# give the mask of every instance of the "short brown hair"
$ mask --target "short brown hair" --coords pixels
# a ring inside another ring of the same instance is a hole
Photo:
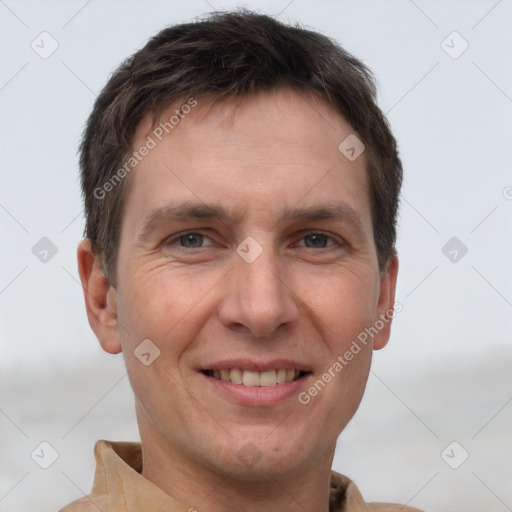
[[[402,168],[395,141],[384,115],[376,104],[376,89],[373,76],[366,66],[328,37],[302,27],[286,25],[270,17],[242,9],[234,12],[215,12],[198,21],[168,27],[149,40],[145,46],[127,59],[113,74],[97,98],[87,122],[80,148],[81,183],[86,215],[85,236],[91,240],[92,251],[99,257],[103,271],[114,286],[116,281],[116,264],[127,179],[111,182],[120,176],[123,164],[130,155],[132,140],[137,127],[144,116],[152,113],[154,121],[169,104],[185,97],[208,97],[210,101],[283,88],[314,92],[325,100],[348,121],[365,145],[368,162],[372,216],[379,266],[382,271],[389,258],[395,251],[397,210],[402,179]]]

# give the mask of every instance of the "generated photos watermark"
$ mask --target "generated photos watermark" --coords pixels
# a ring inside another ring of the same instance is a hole
[[[162,122],[146,137],[145,143],[138,148],[124,163],[101,187],[97,187],[94,191],[94,197],[99,200],[105,199],[106,194],[110,192],[128,175],[134,170],[137,166],[158,144],[163,139],[165,135],[170,133],[191,111],[193,107],[197,106],[198,102],[194,97],[190,97],[179,108],[175,109],[173,115],[170,116],[168,121]]]
[[[319,394],[327,385],[332,380],[352,361],[355,356],[361,352],[363,346],[365,346],[381,331],[390,323],[395,316],[403,310],[403,305],[399,302],[395,302],[394,306],[383,313],[379,317],[372,326],[366,328],[358,334],[357,338],[352,340],[351,346],[341,355],[338,355],[333,364],[323,373],[321,377],[305,391],[299,393],[298,398],[299,403],[306,405],[310,403],[311,399]]]

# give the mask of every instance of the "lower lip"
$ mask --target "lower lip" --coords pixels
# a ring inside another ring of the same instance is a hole
[[[262,386],[256,387],[246,386],[242,384],[236,384],[211,377],[201,373],[208,383],[213,386],[216,391],[221,393],[229,399],[239,404],[259,407],[264,406],[271,406],[279,403],[282,401],[299,394],[301,388],[303,388],[306,380],[312,374],[307,374],[296,380],[266,387]]]

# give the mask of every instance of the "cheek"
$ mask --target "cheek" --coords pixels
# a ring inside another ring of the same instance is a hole
[[[143,266],[139,269],[132,271],[130,279],[125,279],[125,285],[118,302],[118,319],[125,329],[120,330],[124,348],[131,350],[145,339],[149,339],[157,345],[161,351],[160,357],[170,363],[178,358],[195,337],[203,319],[208,316],[211,308],[207,300],[208,292],[217,278],[213,275],[211,281],[200,277],[186,274],[182,269],[172,269],[167,264],[157,267],[147,268]]]
[[[373,323],[377,312],[379,289],[379,282],[370,270],[366,267],[365,272],[355,273],[345,268],[344,270],[324,284],[326,285],[313,296],[309,291],[310,303],[315,310],[316,316],[323,321],[324,325],[329,328],[329,337],[338,350],[341,350],[362,332],[367,327]]]
[[[178,321],[184,307],[184,299],[182,291],[178,295],[170,292],[170,284],[164,279],[158,280],[157,276],[153,276],[141,278],[134,274],[131,280],[125,280],[118,307],[118,315],[120,323],[123,327],[121,334],[127,344],[139,343],[146,338],[159,345],[167,331],[172,330],[173,325]]]
[[[325,325],[323,329],[327,343],[329,356],[325,362],[324,372],[331,374],[324,377],[329,379],[328,385],[329,390],[325,395],[324,409],[328,418],[326,422],[340,429],[344,428],[358,408],[363,395],[370,368],[372,356],[372,342],[370,338],[364,339],[360,336],[374,321],[377,309],[379,286],[378,275],[373,273],[367,267],[366,272],[354,273],[348,270],[338,279],[333,279],[323,295],[321,311],[321,317]]]
[[[332,423],[337,424],[340,430],[344,429],[355,413],[361,402],[365,390],[371,363],[372,352],[370,347],[366,347],[349,362],[347,364],[340,374],[340,380],[334,385],[337,386],[336,391],[331,398],[331,403],[329,409]]]

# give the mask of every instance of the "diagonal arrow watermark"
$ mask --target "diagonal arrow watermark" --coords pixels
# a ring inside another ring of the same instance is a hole
[[[61,472],[74,486],[84,497],[88,499],[91,504],[94,505],[99,512],[104,512],[92,498],[89,494],[86,493],[70,478],[62,469]]]
[[[471,30],[475,29],[496,7],[502,2],[502,0],[498,0],[479,20],[471,27]]]
[[[470,231],[470,235],[471,234],[483,224],[499,207],[499,205],[496,205],[478,224]]]
[[[25,272],[28,267],[28,265],[27,265],[7,283],[0,291],[0,295],[10,286]]]
[[[410,412],[430,431],[435,437],[439,439],[439,435],[415,412],[397,393],[376,374],[374,370],[371,370],[371,373],[391,392]]]
[[[24,480],[29,473],[30,472],[26,472],[2,497],[0,497],[0,502],[6,498],[20,483]]]
[[[512,509],[492,488],[473,470],[472,471],[473,475],[494,495],[510,512]]]
[[[471,439],[475,439],[492,421],[505,409],[508,404],[512,402],[512,398],[511,398],[481,427],[474,435]]]
[[[16,17],[28,30],[29,28],[29,27],[25,22],[12,8],[7,5],[4,0],[0,0],[0,3],[10,11],[12,15]]]
[[[61,28],[61,30],[67,27],[90,3],[93,0],[89,0],[70,18]]]
[[[439,27],[430,16],[427,15],[424,10],[423,10],[418,6],[414,0],[409,0],[410,3],[416,7],[416,9],[420,11],[423,15],[426,18],[437,28],[439,29]]]
[[[403,196],[402,195],[402,200],[410,206],[425,222],[428,225],[438,234],[439,234],[439,232],[437,228],[417,209],[414,205]]]
[[[118,384],[127,376],[129,372],[123,374],[121,378],[117,381],[98,399],[80,419],[61,437],[61,440],[65,439],[91,412]]]
[[[1,208],[19,225],[28,235],[29,233],[29,232],[21,222],[4,206],[0,203],[0,208]]]
[[[385,112],[386,117],[405,97],[406,97],[429,75],[430,75],[435,68],[439,65],[439,60],[411,87]]]
[[[15,422],[1,409],[0,408],[0,413],[12,423],[17,429],[19,431],[25,436],[25,438],[29,439],[29,436],[23,431],[19,425]]]
[[[0,92],[4,90],[5,88],[6,87],[28,66],[29,62],[27,61],[9,80],[1,87],[0,88]]]
[[[505,302],[511,307],[512,307],[512,303],[500,292],[498,290],[478,269],[475,266],[471,265],[471,268],[488,284],[490,288],[494,290],[498,296],[500,296],[503,300]]]
[[[417,285],[405,295],[408,297],[424,283],[437,269],[438,267],[438,265],[436,265]]]

